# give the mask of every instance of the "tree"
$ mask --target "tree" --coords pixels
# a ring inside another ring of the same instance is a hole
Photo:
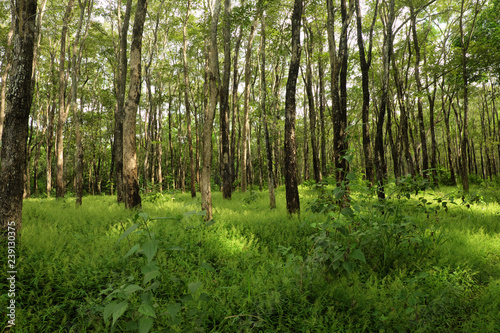
[[[148,0],[138,0],[134,22],[130,55],[130,79],[128,96],[124,110],[123,133],[123,176],[124,186],[125,206],[130,209],[138,207],[141,207],[141,198],[139,193],[139,189],[137,167],[136,140],[136,116],[141,94],[141,76],[142,72],[141,67],[142,40],[143,30],[147,9]]]
[[[17,0],[12,2],[12,10],[14,23],[12,65],[9,80],[9,85],[6,100],[5,122],[2,136],[0,186],[0,223],[2,230],[2,236],[11,235],[12,227],[17,235],[20,231],[22,222],[22,204],[24,185],[24,178],[26,167],[26,143],[28,136],[28,124],[32,101],[33,92],[32,81],[32,68],[35,38],[35,22],[37,6],[37,0]]]
[[[212,132],[219,91],[219,73],[218,56],[217,33],[217,29],[221,6],[221,0],[216,0],[211,17],[210,34],[210,42],[208,46],[208,54],[209,64],[208,68],[209,92],[209,100],[205,112],[205,118],[203,126],[202,140],[203,144],[202,161],[201,190],[201,208],[206,211],[205,220],[209,221],[213,219],[212,207],[211,186],[210,182],[211,170],[212,146]]]
[[[295,131],[296,107],[296,88],[298,73],[300,65],[300,56],[301,52],[300,39],[300,31],[303,6],[302,0],[295,0],[292,15],[292,40],[291,57],[286,88],[285,105],[285,132],[284,153],[286,198],[287,206],[287,210],[289,214],[300,213],[300,203],[298,191],[297,168],[297,147]]]

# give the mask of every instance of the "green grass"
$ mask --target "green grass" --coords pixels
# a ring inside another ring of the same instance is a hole
[[[192,200],[188,192],[145,197],[142,211],[148,214],[147,228],[139,227],[143,234],[135,233],[117,243],[123,232],[138,220],[111,196],[85,197],[83,206],[75,209],[73,197],[62,200],[29,199],[24,202],[22,233],[18,249],[17,319],[11,332],[111,332],[111,320],[103,321],[103,309],[110,301],[108,294],[123,285],[142,284],[146,256],[138,254],[122,259],[132,246],[143,243],[152,236],[159,244],[154,260],[161,274],[151,281],[158,281],[158,289],[153,289],[155,318],[151,332],[490,332],[500,332],[500,209],[495,188],[474,189],[483,199],[463,204],[459,194],[455,194],[454,205],[446,194],[458,193],[456,188],[441,188],[398,199],[394,194],[382,208],[365,189],[353,187],[352,198],[353,213],[330,210],[330,216],[309,209],[318,197],[318,191],[305,187],[300,190],[302,211],[301,217],[287,217],[284,188],[277,191],[277,209],[269,211],[267,192],[234,193],[232,201],[223,200],[219,192],[214,193],[214,223],[207,227],[199,215],[191,212],[200,209],[200,198]],[[141,296],[137,293],[128,298],[129,307],[116,323],[116,332],[124,331],[128,322],[140,318]],[[435,198],[449,201],[447,212]],[[350,256],[358,248],[365,257]],[[332,257],[349,248],[336,262]],[[2,318],[2,327],[6,326],[7,318]],[[2,305],[8,299],[2,294]]]

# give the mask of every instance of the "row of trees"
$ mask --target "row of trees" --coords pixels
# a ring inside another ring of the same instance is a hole
[[[131,208],[141,205],[139,190],[188,189],[194,198],[199,188],[207,217],[211,219],[211,188],[217,184],[227,199],[236,187],[245,192],[249,186],[269,186],[270,206],[275,208],[274,187],[286,183],[288,212],[300,212],[297,184],[310,178],[318,182],[331,175],[339,184],[350,170],[360,171],[371,184],[377,185],[379,198],[384,198],[384,186],[391,171],[397,179],[405,175],[437,178],[438,171],[447,170],[452,185],[459,174],[464,190],[468,190],[469,174],[493,178],[500,169],[500,125],[496,108],[500,63],[499,0],[429,0],[371,0],[277,1],[185,0],[175,2],[146,0],[97,3],[92,0],[70,0],[62,6],[58,1],[40,0],[36,14],[24,21],[21,13],[31,0],[0,4],[1,32],[1,86],[2,178],[3,198],[11,196],[7,185],[13,174],[21,172],[25,196],[44,194],[63,198],[67,188],[74,191],[81,205],[83,192],[117,194],[118,201]],[[28,41],[20,27],[29,23],[33,25],[33,54],[29,90],[33,95],[30,114],[21,125],[9,120],[9,104],[15,94],[16,71],[23,67],[16,38]],[[24,167],[9,171],[9,146],[25,142]],[[26,127],[26,139],[12,137],[12,130]]]

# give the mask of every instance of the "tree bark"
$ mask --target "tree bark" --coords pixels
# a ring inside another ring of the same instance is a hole
[[[371,65],[372,55],[372,45],[374,25],[375,24],[378,10],[378,0],[376,1],[373,20],[370,28],[368,44],[368,53],[366,57],[362,31],[362,23],[361,10],[359,0],[356,0],[355,7],[356,7],[357,29],[357,41],[358,45],[362,78],[363,103],[362,106],[362,129],[363,151],[365,162],[365,176],[372,186],[374,185],[375,181],[374,177],[372,152],[370,139],[369,116],[370,95],[369,82],[369,73]]]
[[[205,113],[205,120],[203,124],[202,142],[203,142],[201,186],[201,208],[206,211],[205,220],[209,221],[213,219],[212,205],[211,186],[210,182],[211,174],[212,148],[212,135],[213,125],[219,92],[220,79],[219,76],[218,53],[217,36],[217,29],[221,6],[221,0],[216,0],[211,19],[210,34],[210,41],[208,49],[209,66],[208,70],[209,88],[210,95],[208,104]]]
[[[123,133],[123,175],[125,202],[125,206],[130,209],[141,207],[141,198],[139,192],[137,168],[136,139],[136,116],[141,94],[141,63],[142,41],[143,30],[147,9],[147,4],[148,0],[138,0],[134,22],[130,55],[130,79],[128,97],[124,110]]]
[[[296,108],[296,86],[300,62],[301,47],[300,44],[300,32],[303,4],[303,0],[295,0],[292,15],[292,51],[286,88],[285,105],[285,135],[284,150],[285,178],[286,194],[287,210],[289,214],[300,213],[300,203],[298,190],[297,173],[297,148],[295,130]]]
[[[56,131],[56,198],[63,198],[65,193],[64,174],[64,152],[63,131],[63,127],[67,119],[69,111],[65,96],[67,81],[67,73],[65,72],[66,52],[66,41],[69,21],[73,6],[74,0],[69,0],[67,5],[65,14],[63,20],[63,24],[61,38],[61,45],[59,63],[59,116]]]
[[[120,40],[118,56],[118,65],[116,85],[117,104],[115,114],[114,145],[114,157],[116,184],[117,202],[125,202],[125,196],[123,178],[123,130],[124,114],[125,92],[126,86],[128,57],[127,56],[127,40],[132,4],[132,0],[127,0],[125,16],[122,24],[121,21],[120,10],[121,1],[119,1],[118,10],[118,15],[119,25],[121,24],[120,34]]]
[[[229,89],[231,69],[231,0],[224,0],[224,26],[223,30],[224,34],[224,68],[222,84],[220,95],[220,108],[221,112],[220,119],[221,143],[221,154],[222,194],[224,199],[230,199],[232,194],[232,185],[231,162],[230,153],[229,130]]]
[[[20,233],[22,222],[22,204],[24,184],[24,179],[26,168],[26,144],[28,136],[28,124],[32,101],[33,92],[32,81],[32,68],[35,39],[35,23],[37,4],[37,0],[28,0],[22,1],[18,0],[12,3],[12,8],[14,24],[12,67],[10,73],[8,90],[6,96],[5,122],[2,135],[0,185],[0,223],[2,237],[15,237]]]

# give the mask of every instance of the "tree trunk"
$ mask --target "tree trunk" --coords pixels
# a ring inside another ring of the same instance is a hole
[[[232,182],[229,135],[229,89],[231,69],[231,0],[225,0],[224,5],[225,10],[224,13],[224,68],[222,84],[220,95],[220,107],[221,113],[220,118],[221,144],[221,156],[222,194],[224,199],[230,199],[232,192]]]
[[[12,1],[12,9],[14,24],[12,67],[10,73],[8,91],[6,97],[5,121],[2,135],[0,185],[0,223],[2,236],[11,240],[15,240],[21,229],[22,221],[22,204],[24,184],[24,179],[26,168],[26,144],[28,136],[28,124],[32,101],[33,90],[31,78],[35,37],[35,21],[37,4],[36,0]]]
[[[130,81],[127,101],[124,110],[123,133],[123,177],[125,206],[130,209],[138,207],[141,208],[141,198],[139,192],[137,168],[136,139],[136,116],[141,94],[141,57],[143,28],[147,10],[147,4],[148,0],[138,0],[134,22],[130,55]]]
[[[320,84],[319,91],[319,103],[320,125],[321,141],[320,145],[321,155],[321,176],[327,176],[327,164],[326,145],[325,114],[324,109],[325,111],[325,94],[324,75],[324,71],[322,57],[320,52],[318,56],[319,86]]]
[[[247,188],[248,174],[247,167],[248,161],[248,153],[247,146],[250,140],[249,131],[250,133],[249,116],[249,103],[250,99],[251,77],[251,58],[253,41],[260,14],[260,6],[258,6],[258,10],[250,29],[250,33],[248,38],[245,59],[245,78],[244,101],[244,112],[243,117],[241,149],[242,156],[240,165],[241,167],[241,192],[246,192]]]
[[[359,0],[356,0],[355,3],[357,23],[357,40],[359,51],[360,63],[362,78],[363,104],[362,105],[362,129],[363,151],[365,162],[365,176],[372,186],[374,185],[373,161],[371,148],[369,122],[369,107],[370,101],[369,78],[369,71],[371,66],[372,54],[372,42],[373,32],[378,10],[378,0],[376,1],[373,20],[370,28],[368,44],[368,56],[365,55],[365,50],[362,31],[362,23],[361,10]]]
[[[63,132],[63,128],[69,113],[68,106],[66,104],[65,95],[67,80],[67,73],[65,72],[66,52],[66,40],[70,16],[73,6],[74,0],[69,0],[67,5],[65,14],[63,20],[63,24],[61,38],[61,44],[59,64],[59,115],[56,132],[56,198],[63,198],[65,193],[64,174],[64,151]]]
[[[127,66],[128,62],[127,51],[127,40],[132,4],[132,0],[127,0],[125,15],[122,25],[121,23],[120,13],[121,11],[118,5],[118,24],[121,24],[120,35],[120,42],[118,56],[118,65],[116,85],[117,104],[115,114],[114,145],[114,157],[117,198],[117,202],[125,202],[125,196],[123,178],[123,131],[124,113],[125,95],[127,76]],[[119,5],[122,4],[120,0]]]
[[[300,205],[297,178],[297,148],[295,130],[296,108],[296,86],[300,62],[301,47],[300,44],[300,30],[303,7],[303,0],[295,0],[294,7],[291,19],[292,21],[292,50],[287,83],[286,87],[285,106],[285,139],[284,146],[285,154],[284,158],[285,170],[286,199],[287,205],[287,210],[289,214],[300,213]]]
[[[209,88],[210,95],[208,104],[205,113],[205,119],[203,126],[202,140],[203,144],[202,161],[203,159],[201,181],[201,208],[206,211],[205,220],[209,221],[213,219],[212,207],[211,184],[210,185],[211,172],[212,150],[212,137],[213,125],[219,92],[219,75],[218,56],[217,33],[217,28],[221,6],[221,0],[216,0],[211,19],[210,36],[210,42],[208,50],[209,66],[208,70]]]
[[[387,177],[387,167],[384,150],[383,131],[384,118],[389,100],[388,87],[389,89],[389,70],[392,52],[393,36],[392,26],[394,21],[394,12],[395,0],[390,0],[389,7],[389,15],[386,24],[386,29],[387,29],[384,40],[383,68],[382,85],[382,94],[380,103],[379,116],[377,120],[377,128],[375,142],[375,166],[378,185],[377,191],[378,197],[381,200],[385,199],[385,191],[384,187]]]
[[[8,78],[10,69],[12,65],[11,47],[12,43],[12,39],[14,32],[14,19],[11,19],[11,26],[8,33],[6,37],[6,47],[5,51],[4,60],[2,63],[5,63],[5,67],[3,69],[1,80],[2,83],[0,95],[0,139],[1,141],[4,125],[6,102],[7,78]],[[15,15],[12,11],[12,18]],[[11,11],[15,10],[11,7]]]
[[[272,209],[276,208],[274,185],[273,165],[272,150],[269,133],[268,126],[267,112],[266,103],[267,92],[266,79],[266,56],[265,51],[266,51],[265,16],[263,12],[261,23],[261,79],[261,112],[263,121],[265,141],[267,162],[268,187],[270,207]]]
[[[240,26],[238,37],[236,41],[233,60],[233,75],[232,98],[231,134],[230,151],[230,157],[231,177],[232,175],[231,181],[233,182],[237,179],[238,167],[235,168],[235,162],[239,161],[238,157],[237,150],[238,145],[236,143],[237,139],[236,135],[237,129],[236,123],[238,111],[238,87],[239,83],[238,66],[238,59],[239,53],[242,37],[242,30]]]

